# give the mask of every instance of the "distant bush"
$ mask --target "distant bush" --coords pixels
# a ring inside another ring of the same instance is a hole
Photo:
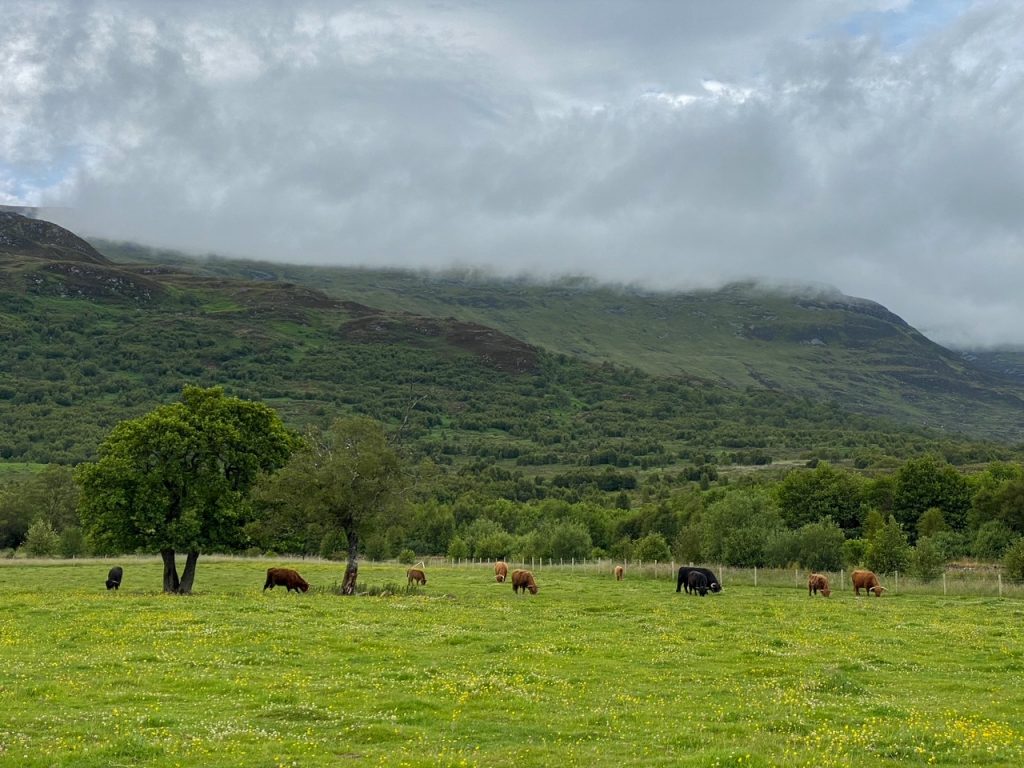
[[[1009,545],[1005,551],[1002,562],[1003,568],[1008,579],[1015,581],[1024,581],[1024,538],[1017,538],[1013,543]]]
[[[400,551],[397,558],[399,563],[407,565],[410,565],[414,563],[416,558],[415,552],[411,549],[406,548]]]
[[[60,538],[48,521],[42,520],[37,520],[28,529],[22,548],[28,557],[50,557],[57,554],[60,543]]]
[[[992,520],[981,525],[976,534],[972,546],[972,554],[980,560],[991,561],[997,561],[1002,557],[1014,535],[1012,531],[1003,522]]]
[[[941,548],[929,537],[924,537],[919,539],[910,556],[910,573],[915,576],[925,581],[930,581],[939,577],[943,572],[946,560]]]

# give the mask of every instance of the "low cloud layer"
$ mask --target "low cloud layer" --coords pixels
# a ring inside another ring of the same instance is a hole
[[[416,267],[484,266],[500,274],[584,274],[607,280],[682,289],[756,277],[782,283],[822,283],[881,302],[939,342],[955,345],[1024,344],[1024,215],[1024,60],[1019,40],[1024,11],[1018,2],[864,0],[629,4],[594,0],[418,3],[0,2],[0,203],[63,206],[52,218],[83,233],[202,252],[309,263]]]

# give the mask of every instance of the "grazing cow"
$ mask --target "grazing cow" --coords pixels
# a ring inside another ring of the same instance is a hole
[[[809,596],[816,594],[820,591],[823,597],[829,597],[831,592],[828,580],[825,575],[812,573],[808,578],[808,588]]]
[[[496,561],[494,568],[495,577],[497,583],[503,583],[506,581],[508,574],[508,565],[503,561]]]
[[[880,597],[885,588],[881,586],[875,573],[867,570],[855,570],[851,575],[852,581],[855,591],[855,595],[859,597],[859,592],[861,588],[866,589],[868,593],[874,592],[876,597]]]
[[[408,585],[415,583],[419,585],[426,585],[427,581],[424,571],[417,568],[411,568],[407,570]]]
[[[539,590],[531,571],[517,569],[512,572],[512,578],[513,590],[517,595],[522,588],[524,595],[527,590],[532,594],[537,594]]]
[[[295,590],[305,593],[308,589],[309,585],[295,570],[284,568],[268,568],[266,580],[263,588],[264,592],[267,588],[273,589],[274,586],[285,586],[288,592]]]
[[[614,575],[616,580],[619,581],[623,580],[624,576],[624,567],[618,564],[614,569]]]
[[[123,569],[119,566],[114,566],[109,570],[107,579],[105,583],[107,590],[118,590],[122,580],[123,574]]]
[[[711,570],[704,568],[683,566],[679,568],[677,579],[677,593],[684,589],[689,594],[688,577],[691,572],[699,572],[704,574],[707,580],[707,589],[712,592],[717,593],[722,589],[719,581]]]
[[[706,596],[709,589],[708,584],[708,580],[706,574],[698,570],[693,570],[688,574],[687,581],[687,592],[691,594],[700,594],[701,597]]]

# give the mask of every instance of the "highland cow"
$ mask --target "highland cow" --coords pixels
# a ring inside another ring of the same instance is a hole
[[[305,593],[309,589],[309,585],[295,570],[284,568],[269,568],[263,590],[271,589],[275,586],[285,586],[288,592],[295,590]]]
[[[494,570],[496,581],[498,583],[503,583],[506,581],[508,574],[508,565],[503,561],[499,561],[495,563]]]
[[[829,597],[831,592],[828,580],[825,575],[812,573],[808,578],[808,590],[809,596],[816,594],[820,591],[823,597]]]
[[[123,573],[123,568],[119,566],[114,566],[109,570],[107,579],[105,583],[107,590],[118,590],[122,581]]]
[[[859,592],[861,588],[866,589],[868,593],[874,592],[876,597],[880,597],[885,588],[881,586],[875,573],[867,570],[855,570],[851,575],[852,581],[855,591],[855,595],[859,597]]]
[[[532,594],[537,594],[539,590],[531,571],[517,569],[512,572],[512,578],[513,590],[517,595],[522,588],[524,595],[527,590]]]

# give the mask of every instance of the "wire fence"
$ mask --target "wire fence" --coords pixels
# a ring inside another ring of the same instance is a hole
[[[570,560],[545,558],[505,561],[510,569],[522,568],[538,572],[546,571],[575,572],[607,575],[611,580],[615,566],[623,565],[627,578],[675,581],[680,565],[699,565],[713,570],[724,589],[733,586],[807,589],[810,570],[789,568],[747,568],[701,563],[622,561],[607,559]],[[877,574],[888,595],[905,594],[1024,597],[1024,582],[1006,579],[998,566],[965,566],[951,565],[933,579],[921,579],[898,571],[886,574]],[[424,558],[426,565],[493,570],[495,560],[435,558]],[[812,571],[827,576],[832,592],[853,591],[850,569],[835,571]]]

